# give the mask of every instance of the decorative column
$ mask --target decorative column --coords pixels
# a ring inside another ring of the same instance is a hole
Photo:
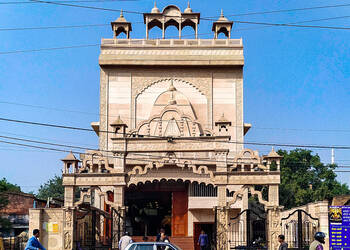
[[[75,244],[75,232],[74,228],[75,214],[75,210],[71,208],[66,208],[64,209],[63,232],[63,249],[66,250],[71,250],[76,249]]]
[[[125,226],[124,218],[125,218],[124,194],[124,186],[115,186],[113,189],[114,195],[113,199],[114,197],[112,216],[112,225],[113,230],[112,234],[113,238],[112,244],[112,248],[118,248],[118,243],[120,238],[123,234]]]
[[[229,245],[228,244],[228,236],[227,238],[228,230],[228,216],[227,197],[226,193],[227,183],[227,156],[228,152],[226,151],[219,150],[215,152],[216,160],[216,172],[215,181],[218,188],[218,205],[216,211],[216,239],[217,249],[223,250],[228,249]]]
[[[228,238],[227,236],[228,232],[228,207],[224,206],[223,207],[219,206],[216,210],[216,231],[217,229],[216,236],[216,246],[218,250],[222,250],[229,249]]]
[[[283,208],[284,207],[278,206],[266,206],[267,212],[267,231],[268,249],[278,249],[279,242],[278,241],[278,235],[280,235],[282,230],[281,229],[281,212]]]
[[[74,206],[74,202],[75,188],[74,186],[64,186],[64,207],[69,208],[73,207]],[[63,178],[65,178],[64,176]]]

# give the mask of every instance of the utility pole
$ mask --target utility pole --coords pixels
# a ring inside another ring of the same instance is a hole
[[[332,148],[331,151],[331,164],[335,164],[335,157],[334,148]]]

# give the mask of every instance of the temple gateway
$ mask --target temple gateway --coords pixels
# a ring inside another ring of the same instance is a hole
[[[70,153],[63,161],[63,183],[65,191],[63,208],[32,209],[30,213],[30,227],[43,229],[41,240],[49,249],[117,249],[119,237],[127,230],[135,240],[141,240],[144,235],[153,240],[162,227],[171,241],[184,249],[197,249],[198,235],[202,229],[208,234],[213,249],[230,249],[240,246],[247,246],[257,239],[271,249],[276,249],[276,238],[280,231],[279,185],[280,181],[279,163],[281,158],[273,149],[268,155],[262,156],[256,151],[244,147],[244,137],[251,127],[250,123],[245,123],[243,115],[243,73],[244,59],[242,39],[231,39],[231,29],[234,23],[222,15],[212,22],[213,39],[198,39],[198,26],[200,22],[200,13],[193,12],[189,5],[183,12],[178,6],[170,5],[161,10],[154,6],[150,13],[143,13],[147,39],[131,39],[132,25],[122,14],[112,24],[113,38],[102,39],[99,59],[100,71],[100,120],[90,123],[99,139],[99,148],[88,150],[79,156]],[[165,32],[170,25],[178,28],[178,39],[165,39]],[[183,38],[181,31],[186,26],[193,28],[193,39]],[[154,28],[162,29],[162,36],[158,39],[149,39],[149,33]],[[251,209],[249,199],[258,205]]]

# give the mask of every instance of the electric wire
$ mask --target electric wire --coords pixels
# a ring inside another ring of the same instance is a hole
[[[33,144],[14,143],[7,141],[0,140],[0,143],[6,143],[15,145],[19,146],[30,147],[43,150],[49,150],[63,152],[73,152],[88,155],[95,155],[89,152],[85,153],[73,151],[72,148],[76,149],[91,150],[97,150],[95,149],[78,146],[64,144],[52,143],[34,140],[30,140],[22,138],[15,137],[1,136],[0,134],[0,138],[20,141],[39,144],[43,144],[45,145],[63,147],[70,148],[70,150],[64,150],[56,148],[48,148],[48,147],[32,145]],[[227,158],[227,161],[223,161],[214,159],[207,158],[203,158],[195,157],[197,158],[189,157],[176,157],[176,159],[183,160],[202,161],[207,162],[211,162],[216,163],[221,162],[229,164],[253,164],[256,162],[245,162],[243,163],[239,161],[237,162]],[[138,158],[126,157],[127,160],[145,160],[148,162],[154,162],[153,158],[154,159],[162,160],[167,157],[159,155],[150,155],[149,153],[158,153],[156,152],[149,152],[147,154],[143,153],[139,153],[129,152],[130,155],[146,157],[148,158]],[[113,153],[118,152],[113,150],[101,150],[100,148],[99,152],[109,153]],[[106,155],[106,157],[109,157],[123,159],[123,156],[116,156]],[[336,167],[346,168],[350,168],[350,166],[339,165]],[[299,164],[306,164],[302,161],[300,162],[292,162]]]
[[[102,116],[106,116],[106,114],[101,114],[97,113],[87,112],[79,110],[71,110],[45,106],[20,103],[4,101],[0,101],[0,104],[6,104],[19,106],[23,106],[27,107],[34,108],[49,110],[61,112],[74,113],[87,115]],[[267,130],[273,130],[294,131],[304,131],[325,132],[338,132],[342,133],[345,132],[349,132],[350,134],[350,129],[321,129],[299,128],[290,128],[268,127],[264,127],[254,126],[254,129]],[[129,120],[143,120],[143,118],[138,117],[134,118],[127,116],[123,116],[125,117]],[[246,127],[243,125],[230,125],[233,127],[239,127],[237,128]],[[114,115],[108,114],[108,117],[119,117],[119,115]],[[207,125],[211,126],[213,124],[209,123],[200,123],[203,125]],[[158,119],[154,119],[157,121],[168,121],[170,120]],[[174,119],[177,121],[181,121],[182,120],[178,120]]]
[[[346,145],[311,145],[313,144],[308,145],[287,143],[279,143],[257,142],[246,142],[232,141],[212,139],[208,139],[208,137],[173,137],[165,136],[141,135],[139,133],[138,137],[149,138],[164,139],[168,140],[169,138],[173,140],[180,139],[184,139],[194,141],[198,143],[209,142],[223,143],[227,143],[247,145],[270,146],[286,147],[297,148],[308,148],[329,149],[338,149],[349,150],[350,146]],[[12,122],[26,124],[30,125],[43,126],[57,128],[74,130],[81,131],[86,131],[91,132],[96,130],[86,128],[69,126],[63,125],[44,123],[29,121],[11,119],[0,117],[0,121]],[[99,133],[108,133],[115,134],[115,132],[111,131],[98,130]],[[125,135],[133,136],[135,134],[126,133]],[[134,138],[132,137],[124,137],[125,140]],[[117,133],[120,134],[122,133]]]

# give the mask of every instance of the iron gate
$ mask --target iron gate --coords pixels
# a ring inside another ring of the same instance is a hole
[[[241,212],[236,216],[230,219],[228,226],[228,242],[231,249],[267,249],[267,236],[266,229],[267,231],[266,220],[266,213],[258,213],[251,209],[246,209]]]
[[[314,234],[318,231],[319,223],[319,219],[313,217],[305,211],[301,209],[297,209],[286,217],[281,219],[282,229],[282,234],[284,234],[286,242],[288,243],[289,249],[309,249],[309,245],[313,240]]]
[[[76,212],[76,219],[75,224],[76,232],[76,238],[75,242],[76,248],[80,250],[105,249],[111,249],[112,245],[112,229],[112,218],[111,214],[101,210],[89,206],[84,208],[80,207]]]

